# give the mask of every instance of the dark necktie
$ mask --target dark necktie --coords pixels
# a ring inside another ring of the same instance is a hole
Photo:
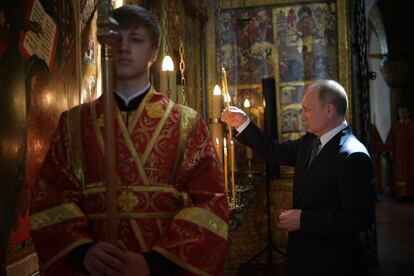
[[[308,165],[308,169],[317,155],[319,151],[321,144],[320,139],[316,139],[318,140],[315,140],[313,144],[311,153],[309,158]]]

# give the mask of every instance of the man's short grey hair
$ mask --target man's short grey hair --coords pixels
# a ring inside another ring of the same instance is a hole
[[[345,116],[347,110],[348,104],[348,98],[345,90],[343,86],[337,82],[333,80],[318,80],[311,84],[309,88],[315,88],[319,91],[318,95],[319,99],[322,104],[330,104],[334,105],[337,111],[337,114],[341,116]]]

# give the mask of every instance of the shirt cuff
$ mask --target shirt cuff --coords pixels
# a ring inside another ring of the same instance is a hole
[[[251,120],[248,116],[247,118],[248,119],[237,128],[236,129],[237,132],[240,133],[250,124]]]
[[[150,269],[151,275],[151,276],[166,275],[175,275],[175,274],[183,271],[183,269],[179,266],[162,255],[154,251],[143,252],[142,254],[146,260]]]
[[[82,272],[88,272],[84,266],[84,259],[88,250],[96,243],[87,243],[81,245],[77,247],[70,253],[69,258],[69,263],[76,269]]]

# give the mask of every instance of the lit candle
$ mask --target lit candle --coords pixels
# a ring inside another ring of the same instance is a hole
[[[176,73],[174,69],[174,64],[171,57],[167,55],[166,55],[163,60],[162,65],[162,69],[160,73],[160,92],[168,97],[173,101],[177,101],[176,84]]]
[[[222,92],[219,86],[220,85],[215,85],[214,90],[213,88],[212,106],[212,118],[219,118],[221,114],[222,109],[221,104],[221,98]]]
[[[244,101],[243,106],[247,114],[250,115],[249,112],[250,114],[250,110],[251,104],[249,100],[249,99],[246,98]]]
[[[212,138],[217,142],[216,143],[217,153],[222,164],[223,162],[223,157],[220,143],[216,141],[218,141],[221,141],[223,138],[223,132],[222,125],[220,122],[221,108],[222,110],[221,101],[221,90],[219,86],[217,85],[216,84],[213,90],[212,101],[211,126],[210,124],[210,126]]]
[[[230,142],[230,151],[231,173],[231,178],[232,184],[231,182],[232,188],[231,202],[233,209],[235,206],[235,197],[234,176],[235,167],[234,152],[234,146],[232,136],[232,127],[229,121],[227,124],[227,134],[228,139]],[[228,89],[227,79],[227,75],[225,70],[223,66],[222,69],[222,80],[223,94],[226,107],[230,112],[230,104],[231,98]],[[225,168],[225,178],[228,177],[227,174],[227,149],[225,145],[225,151],[226,155],[224,156]],[[227,186],[225,191],[228,191],[228,180],[224,179]]]
[[[224,155],[224,170],[225,186],[225,191],[227,196],[228,192],[228,170],[227,153],[227,147],[226,138],[224,138],[223,141],[223,145],[224,151],[223,149]]]
[[[235,155],[234,144],[233,140],[230,140],[230,148],[231,172],[231,180],[232,196],[232,200],[233,208],[237,207],[236,206],[235,199],[236,201],[235,188]]]
[[[210,125],[210,129],[213,142],[214,140],[215,142],[215,146],[217,150],[218,156],[220,160],[220,161],[223,165],[223,160],[222,143],[219,142],[222,141],[223,137],[223,129],[221,124],[217,122],[212,122]]]
[[[250,118],[250,113],[251,103],[249,99],[247,98],[246,98],[243,103],[243,106],[245,111]],[[246,153],[246,157],[248,160],[253,159],[253,153],[252,149],[246,146],[245,149]]]

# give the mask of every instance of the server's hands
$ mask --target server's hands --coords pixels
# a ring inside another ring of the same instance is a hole
[[[150,275],[149,267],[145,259],[142,254],[137,253],[127,250],[123,250],[113,244],[105,242],[98,242],[89,249],[85,255],[84,264],[85,268],[93,275],[111,275],[134,276],[145,276]]]

